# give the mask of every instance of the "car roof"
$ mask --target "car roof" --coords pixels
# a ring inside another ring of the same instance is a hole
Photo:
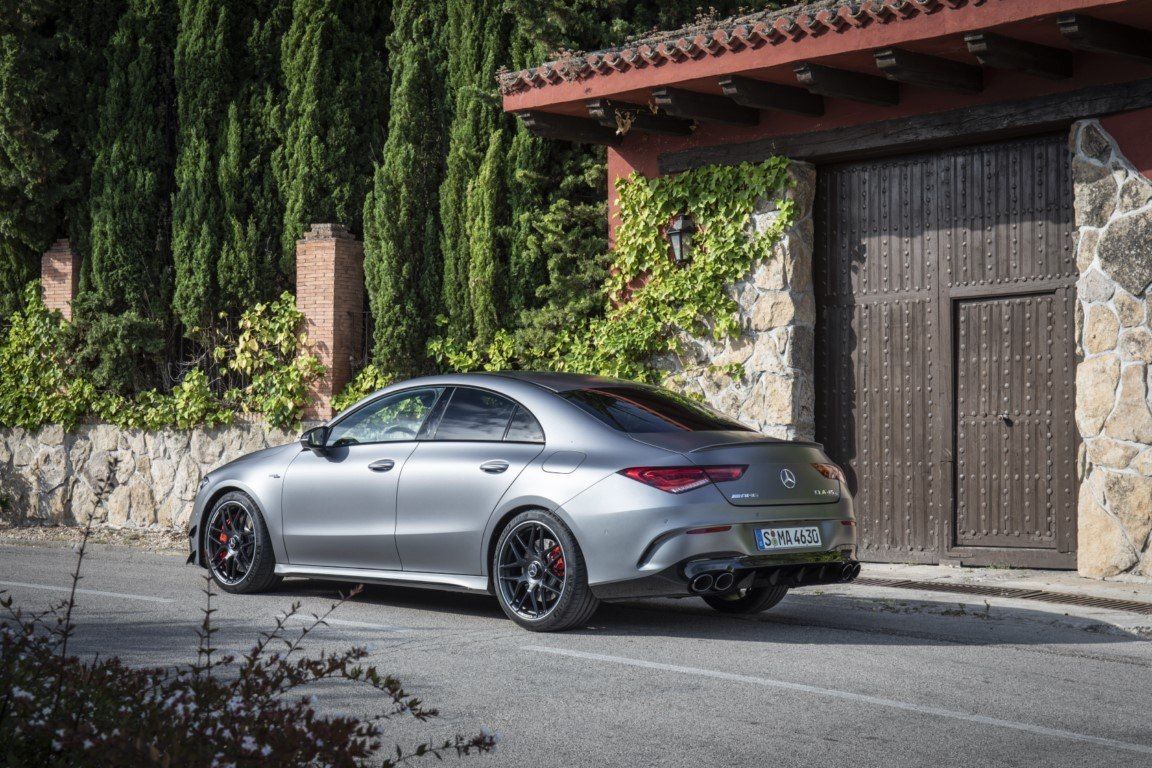
[[[504,371],[492,373],[477,373],[471,375],[498,377],[523,381],[534,384],[554,392],[563,392],[594,387],[617,386],[636,386],[635,382],[617,378],[562,372]]]

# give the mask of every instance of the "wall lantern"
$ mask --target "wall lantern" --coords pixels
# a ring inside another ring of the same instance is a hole
[[[672,251],[673,262],[679,266],[689,261],[693,236],[698,230],[696,224],[689,214],[678,214],[667,227],[666,232]]]

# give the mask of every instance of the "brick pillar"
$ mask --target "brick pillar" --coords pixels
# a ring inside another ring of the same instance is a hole
[[[42,255],[41,270],[41,284],[44,303],[50,309],[60,310],[66,319],[71,320],[72,316],[71,304],[78,291],[80,265],[79,254],[72,248],[69,239],[59,239]]]
[[[297,307],[305,316],[310,348],[326,367],[326,374],[313,385],[312,404],[305,412],[304,419],[326,420],[333,415],[331,401],[351,378],[352,362],[360,352],[362,344],[364,297],[363,246],[340,224],[314,224],[297,243],[296,278]]]

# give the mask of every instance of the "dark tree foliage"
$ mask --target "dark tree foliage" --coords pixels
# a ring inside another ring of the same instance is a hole
[[[30,0],[11,4],[0,16],[0,317],[15,309],[23,286],[36,275],[40,255],[63,228],[63,207],[74,196],[77,185],[70,176],[69,150],[71,105],[68,84],[71,48],[67,31],[66,4],[55,0]]]
[[[386,370],[402,375],[420,372],[428,367],[425,345],[440,307],[440,238],[438,193],[444,172],[444,127],[443,110],[444,44],[443,35],[445,12],[443,0],[397,0],[392,11],[393,32],[389,38],[391,85],[389,130],[381,162],[376,166],[372,186],[364,207],[365,268],[370,304],[375,321],[374,361]]]
[[[100,102],[90,197],[90,254],[82,274],[86,295],[77,305],[77,324],[93,330],[84,347],[85,355],[95,365],[97,382],[117,389],[142,387],[156,372],[154,356],[163,345],[171,321],[172,272],[169,242],[174,144],[173,86],[172,75],[175,12],[169,0],[130,0],[107,49],[109,82]]]
[[[383,143],[387,116],[387,73],[381,45],[387,30],[388,4],[374,0],[294,0],[291,23],[282,41],[281,60],[286,91],[284,141],[277,153],[278,175],[285,206],[282,240],[282,269],[290,270],[295,260],[295,244],[310,222],[339,222],[359,233],[364,201],[372,176],[372,163]]]
[[[291,0],[256,0],[242,4],[245,12],[240,22],[242,42],[235,75],[238,85],[224,119],[224,137],[218,172],[223,221],[221,249],[217,265],[217,309],[236,317],[255,302],[271,298],[289,286],[290,276],[280,268],[281,238],[285,208],[271,161],[282,139],[284,89],[280,66],[280,45],[291,18]]]
[[[447,66],[448,108],[452,116],[448,132],[448,151],[445,179],[440,192],[443,261],[444,265],[443,292],[449,334],[459,338],[469,338],[479,330],[474,323],[474,314],[491,312],[492,307],[476,309],[472,307],[471,274],[472,236],[478,228],[469,205],[468,196],[474,187],[494,130],[507,126],[494,85],[495,72],[506,55],[512,23],[503,0],[448,0],[448,55]],[[496,179],[500,171],[494,169],[489,178]]]
[[[176,42],[174,71],[178,122],[177,149],[173,203],[172,254],[175,269],[174,314],[186,329],[204,327],[213,315],[216,304],[215,268],[221,249],[224,227],[221,196],[218,189],[219,163],[225,138],[226,123],[223,118],[235,88],[234,75],[238,36],[237,3],[226,0],[179,0],[179,30]]]

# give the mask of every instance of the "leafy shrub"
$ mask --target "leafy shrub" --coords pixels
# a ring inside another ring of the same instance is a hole
[[[495,746],[492,735],[461,736],[382,753],[385,722],[399,715],[426,722],[439,714],[405,691],[400,681],[363,662],[369,653],[364,647],[305,655],[304,642],[347,597],[293,633],[286,626],[301,610],[298,602],[280,616],[271,632],[263,633],[244,656],[220,656],[212,644],[212,583],[209,578],[196,662],[185,666],[132,668],[113,656],[82,659],[67,652],[75,627],[71,619],[90,523],[80,547],[70,596],[44,613],[26,613],[14,607],[12,597],[0,591],[0,596],[0,670],[0,764],[15,766],[178,766],[185,768],[225,766],[395,766],[420,757],[485,752]],[[334,680],[360,685],[384,700],[386,708],[373,718],[320,714],[302,689],[313,683]]]
[[[366,396],[394,382],[396,377],[374,364],[369,364],[362,369],[344,388],[332,401],[333,408],[338,412],[342,411]]]
[[[49,311],[41,299],[38,283],[31,283],[24,289],[24,311],[11,314],[4,338],[0,342],[0,424],[32,429],[46,423],[73,425],[88,412],[96,393],[89,381],[71,377],[66,340],[67,334],[59,313]]]
[[[634,174],[617,182],[621,221],[610,266],[598,294],[580,291],[580,281],[595,273],[596,262],[586,262],[590,271],[552,273],[557,292],[544,308],[523,314],[518,328],[497,332],[490,343],[460,343],[442,337],[429,343],[430,354],[444,366],[457,370],[531,368],[589,373],[643,380],[659,379],[653,360],[677,349],[679,332],[725,338],[738,332],[737,305],[727,288],[746,274],[755,262],[767,258],[795,216],[791,200],[777,199],[778,214],[767,230],[750,234],[747,226],[759,198],[781,198],[789,183],[787,159],[774,158],[762,163],[708,167],[650,180]],[[664,230],[677,213],[690,213],[698,226],[689,263],[673,264]]]
[[[232,348],[218,346],[214,353],[217,360],[226,360],[230,370],[244,374],[250,382],[244,388],[230,390],[225,398],[237,403],[247,412],[262,414],[273,425],[286,426],[296,421],[300,412],[309,402],[309,384],[324,373],[323,366],[315,356],[300,352],[306,347],[307,336],[299,331],[304,319],[296,307],[294,296],[287,292],[271,303],[259,303],[241,316],[240,333]]]
[[[49,311],[40,299],[38,283],[26,288],[26,309],[11,316],[9,328],[0,340],[0,425],[33,429],[56,422],[69,429],[88,416],[122,427],[148,429],[214,426],[231,422],[237,412],[259,414],[276,427],[287,427],[296,422],[309,399],[309,385],[324,372],[318,358],[304,351],[307,337],[299,331],[304,320],[289,292],[274,301],[255,305],[241,316],[238,336],[219,335],[212,356],[228,370],[242,375],[247,383],[218,395],[204,369],[192,367],[169,393],[150,388],[128,396],[113,386],[101,386],[102,380],[84,359],[77,359],[77,337],[58,312]]]

